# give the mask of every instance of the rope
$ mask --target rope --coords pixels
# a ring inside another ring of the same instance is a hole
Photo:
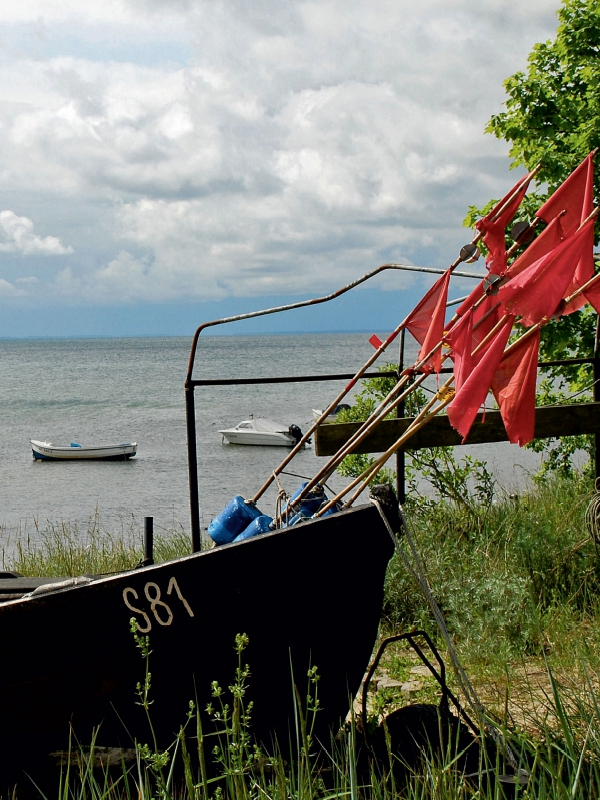
[[[276,500],[276,507],[275,518],[278,522],[278,527],[282,527],[282,523],[287,527],[289,516],[289,500],[290,496],[281,484],[277,474],[273,471],[273,476],[279,490]],[[285,515],[285,520],[282,519],[282,515]]]
[[[442,613],[432,593],[421,558],[401,507],[399,507],[400,517],[410,549],[414,567],[394,533],[380,504],[375,498],[371,497],[371,501],[377,508],[391,538],[395,549],[405,566],[423,591],[447,647],[458,682],[467,701],[479,718],[482,725],[498,746],[502,747],[513,769],[519,773],[519,764],[517,758],[499,730],[490,722],[485,710],[461,663],[455,650]]]

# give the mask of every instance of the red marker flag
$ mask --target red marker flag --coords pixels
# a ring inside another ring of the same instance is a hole
[[[563,241],[565,237],[560,224],[560,216],[555,218],[516,260],[507,267],[507,274],[512,278],[519,274],[534,262],[555,248]],[[485,294],[485,282],[481,281],[457,310],[457,315],[462,316]]]
[[[535,420],[535,402],[540,331],[537,327],[532,334],[523,338],[505,352],[494,376],[491,386],[494,396],[499,405],[500,411],[510,442],[523,446],[533,439]]]
[[[475,363],[472,355],[473,347],[473,316],[474,312],[472,307],[454,326],[444,337],[446,343],[451,347],[452,351],[451,356],[454,362],[454,381],[455,391],[458,392],[470,374]]]
[[[508,313],[522,316],[522,324],[526,326],[536,324],[544,319],[550,319],[557,310],[562,299],[566,296],[582,258],[586,269],[593,274],[593,254],[594,222],[592,218],[581,228],[552,251],[532,264],[499,290],[499,298]]]
[[[527,248],[508,268],[508,275],[512,278],[524,271],[530,265],[545,255],[553,250],[566,238],[562,229],[561,222],[561,216],[559,215],[552,220],[547,226],[533,241]]]
[[[594,172],[593,153],[590,153],[584,160],[557,189],[536,213],[537,217],[548,222],[565,210],[561,223],[565,236],[568,236],[578,228],[593,210],[594,189],[593,184]]]
[[[509,315],[481,358],[457,393],[448,408],[448,417],[451,424],[463,437],[464,443],[479,409],[484,403],[505,348],[515,317]]]
[[[477,302],[482,298],[485,293],[485,284],[483,280],[472,290],[470,294],[457,309],[456,314],[461,317],[465,315],[473,306]]]
[[[381,347],[383,343],[381,339],[375,334],[374,334],[369,338],[369,342],[375,349],[379,349]]]
[[[591,284],[589,288],[585,291],[584,295],[587,301],[593,306],[596,311],[600,314],[600,278]]]
[[[477,222],[475,227],[484,234],[483,240],[489,252],[486,262],[487,269],[494,274],[501,274],[506,270],[507,262],[505,236],[505,229],[514,216],[527,191],[531,178],[529,174],[520,180],[503,199],[484,217]],[[502,207],[507,202],[506,208],[494,219]],[[510,197],[515,191],[515,195],[511,200]]]
[[[446,308],[448,289],[450,277],[450,273],[448,270],[437,283],[440,283],[437,301],[430,316],[428,329],[422,342],[422,346],[417,357],[418,362],[424,359],[439,343],[443,337],[446,312]],[[439,372],[441,368],[441,348],[438,349],[419,370],[423,372]],[[412,334],[412,328],[407,323],[407,326]]]
[[[449,273],[445,272],[433,285],[413,310],[407,319],[405,326],[421,346],[424,341],[428,331],[441,294],[445,290],[447,295],[447,290]]]

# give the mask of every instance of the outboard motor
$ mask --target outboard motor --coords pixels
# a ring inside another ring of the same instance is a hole
[[[301,439],[303,434],[299,426],[294,424],[290,425],[288,430],[289,434],[293,437],[295,441],[294,444],[298,444]]]

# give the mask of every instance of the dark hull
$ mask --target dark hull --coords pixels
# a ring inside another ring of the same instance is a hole
[[[319,670],[320,731],[337,726],[349,709],[349,697],[357,693],[376,638],[382,602],[385,569],[394,547],[375,507],[364,506],[323,519],[151,567],[101,579],[90,584],[0,606],[0,637],[4,650],[0,665],[0,774],[3,778],[43,762],[49,752],[67,748],[70,721],[80,742],[90,743],[94,727],[101,725],[96,743],[105,746],[132,747],[132,735],[140,741],[150,741],[150,733],[136,705],[135,684],[143,679],[145,667],[130,630],[130,618],[134,616],[143,629],[151,625],[152,720],[163,745],[170,743],[184,720],[190,699],[197,698],[202,709],[210,699],[210,683],[216,679],[226,688],[232,681],[236,663],[234,640],[236,633],[248,633],[249,645],[243,656],[251,668],[249,695],[254,702],[253,724],[256,737],[268,743],[273,733],[285,743],[292,718],[292,669],[300,691],[305,690],[307,669],[314,664]]]
[[[56,456],[58,457],[44,455],[32,450],[33,458],[38,461],[61,462],[63,463],[67,461],[88,461],[92,460],[96,461],[100,460],[105,461],[124,461],[135,457],[137,453],[127,454],[121,454],[109,456],[88,456],[76,457],[72,456],[66,457]]]

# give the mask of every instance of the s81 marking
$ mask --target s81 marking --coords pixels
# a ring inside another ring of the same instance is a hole
[[[144,596],[150,604],[149,610],[159,625],[164,626],[170,626],[174,618],[174,613],[170,606],[161,599],[161,588],[156,582],[147,582],[144,586]],[[152,628],[151,618],[147,612],[133,604],[130,600],[139,601],[139,595],[133,587],[125,587],[123,591],[123,601],[128,609],[141,617],[141,621],[136,619],[137,629],[140,633],[148,633]],[[182,594],[175,577],[170,577],[167,589],[167,595],[175,594],[190,617],[194,617],[194,613],[189,604]]]

